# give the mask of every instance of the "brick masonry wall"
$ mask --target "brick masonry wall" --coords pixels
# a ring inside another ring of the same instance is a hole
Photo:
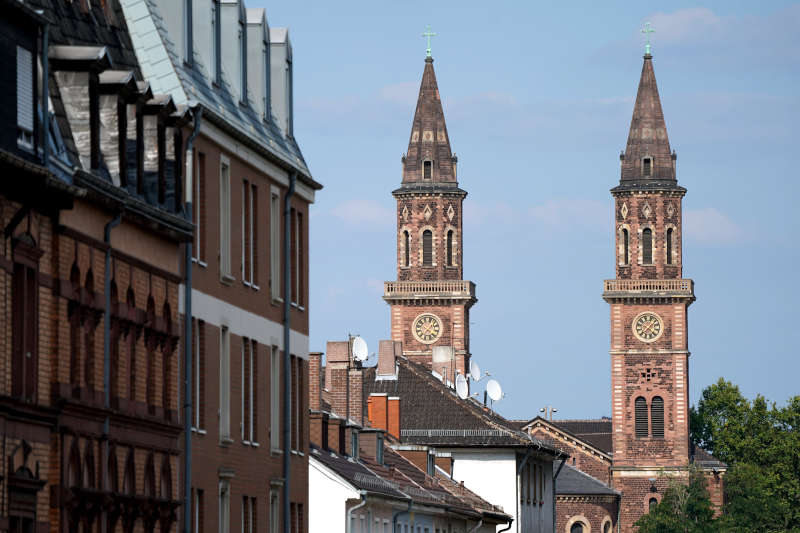
[[[611,461],[589,448],[578,442],[574,442],[544,428],[536,428],[529,433],[534,437],[550,443],[569,454],[570,458],[567,461],[573,466],[583,472],[609,485],[611,484]]]
[[[630,477],[615,473],[614,482],[615,489],[623,493],[620,509],[620,524],[622,533],[632,533],[637,529],[632,526],[639,518],[649,510],[649,501],[654,498],[659,501],[668,487],[670,482],[669,478],[654,472],[653,474],[646,474],[635,477]],[[683,472],[671,476],[688,481],[688,476]]]
[[[606,533],[603,528],[610,524],[609,532],[615,532],[618,503],[615,498],[587,497],[579,496],[569,497],[561,496],[557,498],[556,505],[557,514],[555,532],[560,533],[569,533],[573,524],[579,522],[590,527],[583,530],[593,532]]]

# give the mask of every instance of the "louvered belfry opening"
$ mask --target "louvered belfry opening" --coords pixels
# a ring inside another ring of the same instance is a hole
[[[627,229],[622,229],[623,251],[623,262],[625,265],[629,264],[629,233]]]
[[[643,176],[647,177],[651,176],[652,172],[652,159],[648,157],[647,157],[643,159]]]
[[[664,408],[663,399],[660,397],[653,397],[651,404],[651,413],[652,435],[653,438],[664,438]]]
[[[423,266],[432,266],[432,256],[433,252],[432,247],[432,232],[429,230],[425,230],[422,235],[423,259]]]
[[[404,245],[404,254],[403,265],[407,267],[410,266],[410,236],[408,231],[403,231]]]
[[[447,240],[446,244],[447,250],[446,249],[447,255],[447,266],[453,266],[453,230],[448,230],[447,235]]]
[[[644,397],[638,397],[635,401],[635,434],[637,438],[644,438],[648,437],[648,420],[647,403]]]
[[[673,237],[673,228],[668,228],[666,234],[666,262],[669,266],[673,263],[672,259]]]
[[[653,264],[652,255],[652,231],[648,228],[642,231],[642,260],[643,264]]]

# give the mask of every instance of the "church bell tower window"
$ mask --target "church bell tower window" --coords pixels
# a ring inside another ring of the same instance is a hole
[[[635,401],[635,434],[636,438],[644,438],[648,437],[648,419],[647,404],[644,397],[637,397]]]
[[[651,406],[651,414],[652,436],[654,438],[664,439],[664,403],[661,397],[656,396],[652,399]]]
[[[432,178],[432,161],[428,160],[427,160],[423,162],[423,179],[427,180],[431,180]]]
[[[645,157],[642,161],[642,175],[645,177],[650,177],[652,174],[652,157]]]
[[[448,230],[447,234],[446,245],[447,249],[446,254],[447,262],[447,266],[454,266],[453,257],[453,230]]]
[[[432,230],[424,230],[422,237],[422,252],[423,266],[432,266],[433,262],[432,258],[433,254],[432,239]]]
[[[672,254],[673,242],[673,229],[668,227],[666,234],[666,262],[669,266],[673,264]]]
[[[623,264],[628,266],[629,262],[629,233],[627,229],[622,229],[623,251]]]
[[[403,267],[410,267],[410,236],[408,231],[403,231],[403,242],[404,246],[403,253],[404,254],[403,261]]]
[[[642,264],[649,265],[653,263],[652,250],[652,229],[647,228],[642,231]]]

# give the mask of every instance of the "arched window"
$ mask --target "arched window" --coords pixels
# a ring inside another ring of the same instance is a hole
[[[664,408],[663,399],[657,396],[652,399],[651,406],[651,415],[652,437],[657,438],[664,438]]]
[[[431,230],[425,230],[423,233],[422,238],[423,266],[432,266],[433,248],[432,238],[433,236]]]
[[[642,231],[642,264],[652,264],[653,260],[652,259],[652,229],[647,228]]]
[[[672,253],[673,245],[673,229],[668,227],[666,234],[666,263],[670,266],[673,262],[672,257],[673,251]]]
[[[648,502],[648,511],[652,511],[658,504],[658,499],[654,497],[651,497]]]
[[[648,435],[648,419],[647,404],[645,398],[641,397],[637,397],[635,401],[635,434],[637,438],[646,438]]]
[[[453,261],[453,230],[448,230],[447,235],[446,244],[447,248],[446,252],[447,258],[447,266],[453,266],[454,262]]]
[[[622,231],[623,256],[623,264],[629,264],[629,234],[628,230],[623,228]]]
[[[410,235],[408,231],[404,231],[403,233],[404,251],[403,266],[407,267],[410,266]]]
[[[570,531],[570,533],[584,533],[585,529],[584,523],[580,522],[576,522],[571,526]]]
[[[608,522],[606,522],[603,527],[603,533],[611,533],[611,530],[612,526],[610,521]]]

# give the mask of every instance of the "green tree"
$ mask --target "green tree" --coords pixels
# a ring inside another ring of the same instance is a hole
[[[713,533],[720,531],[718,521],[714,519],[714,513],[706,487],[706,481],[702,472],[694,466],[690,466],[688,485],[684,480],[672,478],[660,503],[637,521],[635,525],[639,527],[639,533]]]
[[[776,407],[759,394],[752,402],[743,397],[738,387],[721,378],[718,382],[705,389],[697,406],[691,410],[691,440],[730,466],[724,478],[727,501],[721,521],[725,531],[738,532],[800,532],[800,396],[791,398],[785,407]]]

